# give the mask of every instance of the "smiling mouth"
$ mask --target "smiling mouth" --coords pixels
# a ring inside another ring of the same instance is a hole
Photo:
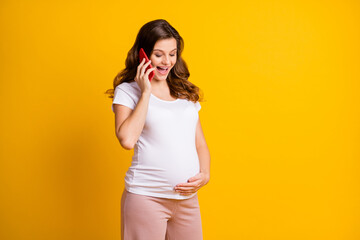
[[[167,74],[168,70],[169,72],[169,67],[157,67],[157,71],[162,74]]]

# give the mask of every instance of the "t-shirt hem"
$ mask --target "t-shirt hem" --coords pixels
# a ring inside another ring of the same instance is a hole
[[[182,200],[191,198],[197,194],[197,192],[191,195],[187,196],[177,195],[178,194],[170,195],[150,192],[140,191],[136,189],[129,188],[125,186],[125,189],[130,192],[136,194],[144,195],[149,196],[161,198],[173,199]]]
[[[115,104],[123,105],[124,106],[128,107],[133,110],[134,110],[134,107],[132,105],[125,103],[120,103],[114,102],[113,104],[112,102],[111,108],[113,112],[115,112],[113,106]]]

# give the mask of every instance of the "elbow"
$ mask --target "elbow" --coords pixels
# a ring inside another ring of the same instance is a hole
[[[133,149],[135,144],[131,143],[132,142],[127,141],[124,139],[119,139],[120,144],[124,149],[129,150]]]
[[[136,142],[134,142],[130,136],[125,136],[120,134],[119,131],[116,131],[116,135],[118,139],[120,144],[124,149],[129,150],[130,150],[134,148]]]
[[[134,147],[134,145],[133,144],[129,144],[125,142],[120,142],[121,145],[124,149],[129,150],[133,149]]]

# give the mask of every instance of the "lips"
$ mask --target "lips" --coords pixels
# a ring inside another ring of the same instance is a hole
[[[162,67],[158,66],[157,69],[157,70],[159,73],[164,75],[168,73],[169,69],[169,67]]]
[[[164,66],[165,67],[158,66],[158,68],[166,70],[170,67],[166,67]]]

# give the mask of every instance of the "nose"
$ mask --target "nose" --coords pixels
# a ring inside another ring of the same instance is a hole
[[[162,64],[166,65],[170,65],[170,60],[169,56],[164,55],[163,59],[162,60]]]

